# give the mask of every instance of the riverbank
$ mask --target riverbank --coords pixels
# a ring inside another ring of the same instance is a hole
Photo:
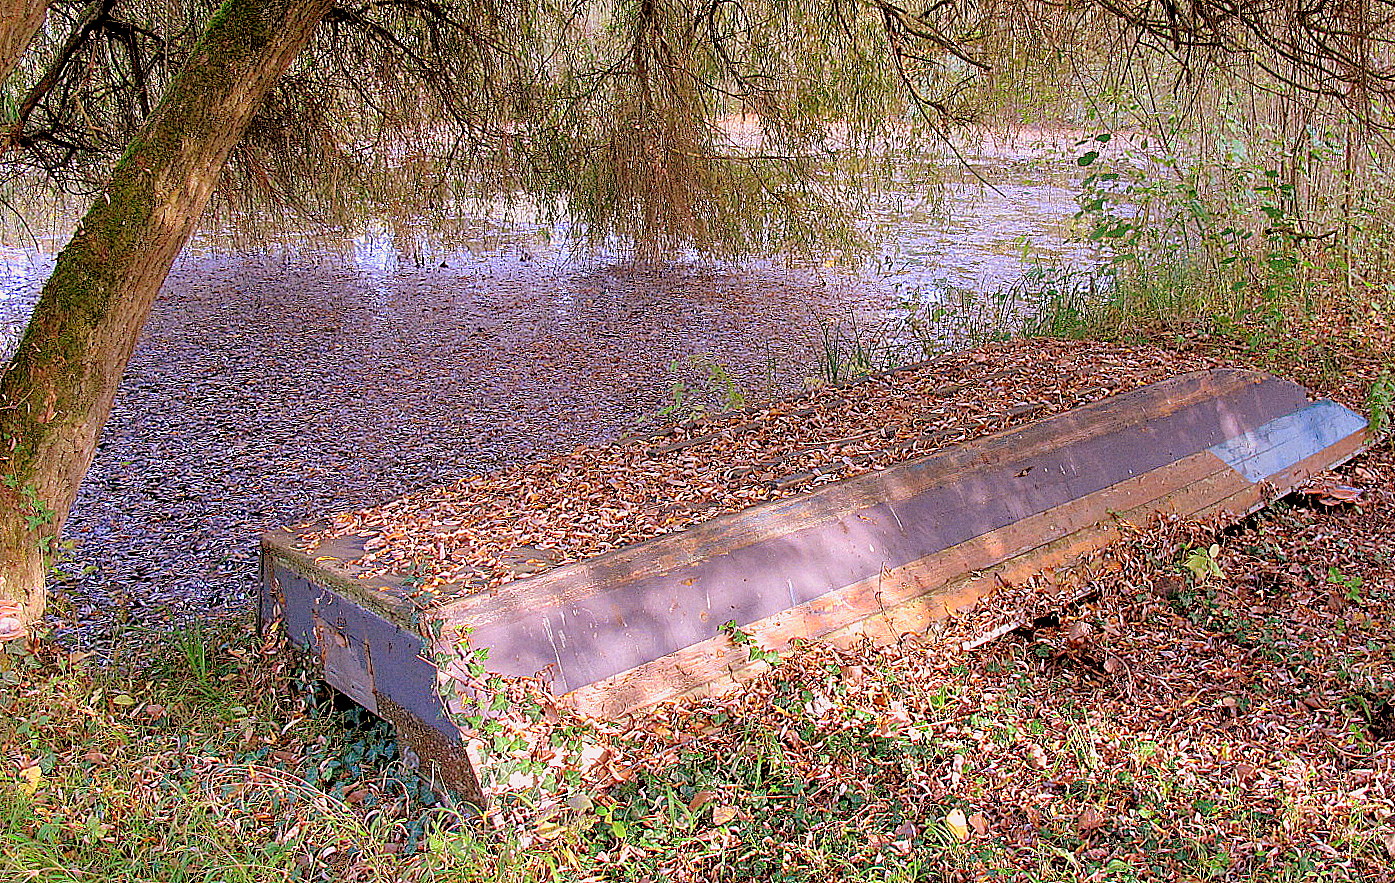
[[[521,827],[483,828],[424,792],[396,761],[385,731],[307,710],[295,658],[238,630],[179,630],[157,660],[104,668],[48,645],[6,655],[7,758],[15,774],[0,794],[0,839],[11,869],[38,880],[110,875],[126,879],[589,880],[1159,880],[1240,878],[1265,881],[1386,879],[1395,854],[1395,711],[1395,456],[1385,442],[1342,469],[1335,483],[1355,490],[1294,497],[1228,531],[1181,524],[1144,525],[1110,554],[1007,590],[960,618],[893,648],[838,651],[814,643],[795,650],[727,699],[666,708],[600,732],[615,749],[607,782],[584,783]],[[1252,351],[1211,337],[1172,342],[1188,349],[1280,369],[1362,408],[1391,349],[1379,319],[1314,322],[1340,370],[1318,359],[1276,366],[1281,350]],[[1369,403],[1388,418],[1379,385]],[[1068,606],[1084,587],[1096,593]]]

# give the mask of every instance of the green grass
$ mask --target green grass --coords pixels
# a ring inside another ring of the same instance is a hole
[[[1395,588],[1360,544],[1361,523],[1299,509],[1281,509],[1223,536],[1181,529],[1160,539],[1146,533],[1121,551],[1104,598],[1074,615],[1094,636],[1083,646],[1069,637],[1071,621],[965,654],[956,648],[991,619],[947,624],[939,636],[887,648],[799,646],[729,699],[661,711],[629,732],[605,735],[624,774],[615,785],[583,785],[513,805],[519,827],[483,827],[473,812],[433,797],[401,765],[387,728],[362,713],[338,711],[310,691],[309,672],[292,653],[256,641],[245,627],[183,631],[144,656],[101,667],[79,654],[10,644],[0,661],[5,773],[0,785],[0,879],[44,881],[515,881],[927,881],[1362,880],[1387,861],[1385,839],[1394,837],[1389,800],[1351,777],[1390,768],[1391,748],[1367,732],[1374,701],[1395,691],[1388,612]],[[1322,604],[1254,594],[1250,577],[1276,566],[1299,567],[1326,593],[1328,567],[1362,584],[1360,595]],[[1332,736],[1286,743],[1254,738],[1249,722],[1266,716],[1294,734],[1316,719],[1303,698],[1329,696],[1316,720],[1333,724]],[[1213,543],[1225,577],[1196,578],[1184,565],[1187,551]],[[1111,654],[1128,660],[1131,687],[1097,664]],[[1182,590],[1163,602],[1147,586],[1164,577],[1183,580]]]
[[[148,635],[144,652],[107,662],[47,645],[6,645],[0,667],[0,881],[120,880],[135,883],[333,880],[510,883],[528,881],[960,881],[1372,880],[1395,859],[1395,804],[1370,783],[1389,778],[1395,756],[1373,727],[1372,711],[1395,695],[1395,621],[1389,533],[1379,507],[1318,509],[1281,505],[1223,534],[1185,524],[1138,532],[1110,561],[1093,561],[1055,580],[1093,580],[1104,596],[1071,616],[1092,629],[1083,648],[1067,639],[1071,621],[964,654],[961,642],[991,627],[992,605],[900,646],[841,650],[812,644],[785,655],[733,697],[657,712],[624,734],[611,729],[596,738],[615,749],[623,780],[501,800],[519,826],[483,825],[476,812],[431,794],[402,764],[386,725],[317,696],[310,667],[239,622]],[[1370,382],[1372,407],[1388,411],[1383,337],[1352,337],[1333,351],[1374,353],[1349,380]],[[1348,481],[1390,489],[1395,465],[1382,447]],[[735,385],[709,371],[715,393],[729,395]]]
[[[181,632],[152,658],[97,668],[92,659],[47,647],[35,652],[12,642],[3,657],[6,684],[0,699],[20,712],[0,727],[10,768],[21,772],[0,784],[0,867],[15,879],[78,881],[95,877],[136,881],[251,881],[307,879],[306,868],[358,865],[386,873],[391,863],[381,853],[384,845],[413,843],[399,812],[374,814],[371,803],[406,802],[424,813],[436,801],[394,763],[396,753],[384,727],[328,714],[311,714],[291,656],[261,648],[239,628],[215,636],[198,629]]]

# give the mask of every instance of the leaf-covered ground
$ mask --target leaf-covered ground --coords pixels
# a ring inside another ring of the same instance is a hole
[[[894,879],[1391,879],[1395,858],[1395,634],[1392,624],[1392,461],[1384,450],[1353,467],[1347,478],[1365,487],[1363,506],[1285,505],[1219,535],[1195,525],[1144,525],[1122,548],[1010,592],[933,634],[884,649],[802,648],[727,701],[673,713],[648,743],[664,762],[641,758],[616,792],[614,811],[628,826],[604,853],[619,876],[683,879],[819,879],[884,872]],[[1197,550],[1215,565],[1200,579]],[[1015,622],[1020,628],[983,643]]]
[[[631,880],[1395,880],[1395,454],[1385,445],[1340,470],[1318,493],[1293,498],[1226,531],[1185,524],[1139,525],[1118,549],[1003,592],[957,620],[888,648],[800,646],[725,700],[660,709],[641,719],[599,728],[612,755],[568,790],[512,812],[522,826],[491,826],[434,799],[402,769],[383,730],[308,711],[292,657],[249,636],[183,632],[161,658],[107,669],[48,647],[7,647],[0,696],[0,878],[29,880]]]

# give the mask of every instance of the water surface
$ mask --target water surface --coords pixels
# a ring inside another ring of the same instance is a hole
[[[737,393],[768,396],[799,389],[816,375],[830,327],[941,305],[939,319],[953,325],[966,299],[1008,287],[1037,261],[1084,261],[1084,251],[1067,242],[1074,192],[1037,174],[1031,161],[998,156],[992,189],[966,175],[945,208],[926,206],[911,183],[881,205],[872,221],[889,232],[881,249],[860,272],[816,261],[791,267],[771,260],[739,265],[691,260],[638,269],[607,255],[575,255],[552,229],[482,224],[469,235],[427,248],[401,230],[369,229],[334,245],[307,239],[269,253],[219,253],[206,239],[187,250],[168,279],[127,371],[94,461],[64,533],[76,546],[60,583],[60,615],[82,640],[100,645],[130,627],[244,609],[255,586],[256,536],[266,529],[388,499],[418,488],[607,438],[667,408],[719,404]],[[14,246],[0,253],[0,324],[17,327],[52,264],[44,251]]]

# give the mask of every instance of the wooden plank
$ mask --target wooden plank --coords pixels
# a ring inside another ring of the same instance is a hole
[[[1110,487],[980,535],[896,568],[890,568],[791,610],[783,611],[753,626],[781,647],[794,637],[823,635],[854,611],[862,611],[865,616],[924,594],[927,589],[963,573],[980,571],[1000,561],[1021,555],[1108,519],[1110,512],[1130,511],[1154,501],[1180,486],[1207,487],[1214,482],[1227,480],[1235,474],[1206,451],[1173,464],[1124,481]]]
[[[1270,406],[1280,408],[1295,396],[1305,402],[1301,388],[1253,372],[1219,369],[1184,376],[1076,409],[1047,420],[982,438],[960,448],[827,487],[808,495],[765,504],[694,527],[682,533],[638,544],[502,587],[497,594],[470,596],[443,606],[438,615],[448,625],[471,625],[477,628],[551,606],[572,602],[640,578],[670,572],[676,565],[710,556],[714,550],[727,551],[774,540],[794,532],[813,521],[826,520],[879,503],[895,503],[932,487],[950,484],[963,473],[1008,460],[1029,461],[1090,437],[1105,435],[1137,422],[1137,413],[1156,414],[1158,421],[1185,407],[1216,398],[1237,398],[1242,406],[1255,407],[1257,387],[1285,398]],[[1180,453],[1189,454],[1207,444]]]
[[[1260,486],[1268,489],[1264,498],[1243,513],[1236,509],[1238,514],[1247,514],[1260,508],[1279,491],[1295,488],[1307,480],[1348,461],[1367,447],[1371,442],[1370,428],[1363,425],[1363,428],[1326,448],[1314,452],[1303,459],[1268,477]]]
[[[848,595],[862,589],[861,600],[837,591],[829,597],[743,628],[762,649],[783,649],[796,637],[815,637],[846,647],[865,639],[884,644],[927,629],[934,621],[967,607],[994,591],[1000,581],[1013,584],[1113,544],[1120,536],[1114,521],[1142,521],[1155,515],[1175,515],[1203,519],[1214,516],[1239,517],[1264,507],[1275,494],[1291,490],[1303,481],[1352,457],[1369,443],[1369,432],[1364,428],[1312,454],[1259,484],[1252,482],[1208,452],[1192,457],[1197,464],[1211,457],[1218,468],[1195,470],[1207,473],[1192,480],[1194,471],[1170,474],[1172,491],[1122,511],[1099,495],[1093,504],[1066,517],[1073,523],[1088,522],[1087,510],[1116,513],[1113,519],[1092,523],[1049,541],[1004,557],[1000,562],[985,568],[965,568],[967,556],[951,561],[949,556],[962,550],[947,550],[941,562],[929,561],[917,565],[929,570],[939,563],[962,574],[925,593],[901,598],[909,573],[882,574],[874,593],[877,608],[834,628],[826,628],[840,601],[849,607],[866,603],[865,586],[847,588]],[[735,645],[723,635],[613,678],[569,693],[562,700],[583,713],[611,717],[675,698],[721,694],[760,667],[750,662],[747,647]],[[1047,537],[1052,532],[1039,515],[1021,525],[1030,532],[1034,525]]]
[[[1200,452],[1172,466],[1129,479],[1088,496],[836,590],[742,627],[765,648],[783,649],[793,638],[826,636],[910,602],[942,615],[945,605],[956,606],[982,594],[968,590],[952,598],[939,592],[964,574],[985,571],[1002,561],[1018,561],[1023,567],[1036,549],[1055,547],[1058,556],[1073,557],[1118,537],[1112,523],[1092,528],[1112,512],[1139,513],[1182,486],[1188,493],[1222,498],[1249,483],[1209,452]],[[610,678],[569,692],[565,699],[575,707],[603,717],[678,696],[745,665],[747,650],[732,644],[726,635],[719,635]],[[984,580],[984,590],[994,583]]]
[[[1113,544],[1120,538],[1119,522],[1145,521],[1155,515],[1175,515],[1198,518],[1217,507],[1248,501],[1259,490],[1233,471],[1226,468],[1141,505],[1102,518],[1073,532],[1006,558],[1002,562],[950,583],[938,594],[908,599],[869,618],[822,636],[829,641],[848,643],[849,637],[859,637],[876,627],[870,620],[885,622],[881,634],[893,637],[925,630],[934,621],[972,604],[992,591],[1000,582],[1012,584],[1024,581],[1037,573],[1064,565]]]
[[[1285,493],[1315,475],[1340,464],[1366,447],[1370,435],[1363,429],[1312,454],[1262,482],[1253,484],[1232,470],[1223,470],[1132,510],[1116,513],[1117,520],[1128,521],[1159,515],[1173,515],[1201,520],[1217,516],[1229,521],[1249,514],[1267,505],[1278,494]],[[997,582],[1015,583],[1108,546],[1118,539],[1117,530],[1107,522],[1075,533],[1005,560],[1000,564],[964,578],[965,582],[981,582],[984,590],[990,591]],[[959,593],[948,587],[941,591],[949,597],[927,596],[913,598],[878,614],[894,625],[885,633],[895,635],[926,630],[930,623],[980,598],[986,591],[969,590]],[[826,640],[838,641],[840,634],[856,634],[859,623],[821,636]]]
[[[1366,421],[1357,414],[1332,401],[1319,401],[1291,413],[1281,415],[1261,426],[1233,437],[1213,447],[1213,452],[1252,481],[1258,482],[1280,472],[1314,452],[1326,449],[1366,427]]]
[[[491,669],[516,676],[548,671],[561,693],[604,679],[713,636],[722,621],[753,622],[888,568],[895,568],[1100,489],[1133,472],[1158,466],[1221,441],[1228,426],[1255,427],[1306,396],[1297,386],[1246,372],[1210,372],[1147,388],[1147,395],[1122,396],[1106,409],[1089,406],[925,460],[894,467],[802,497],[750,509],[672,537],[662,538],[504,587],[497,596],[471,598],[442,608],[445,641],[457,641],[455,625],[471,625],[473,645],[490,647]],[[1159,416],[1143,422],[1132,405]],[[1230,393],[1217,404],[1217,386]]]

